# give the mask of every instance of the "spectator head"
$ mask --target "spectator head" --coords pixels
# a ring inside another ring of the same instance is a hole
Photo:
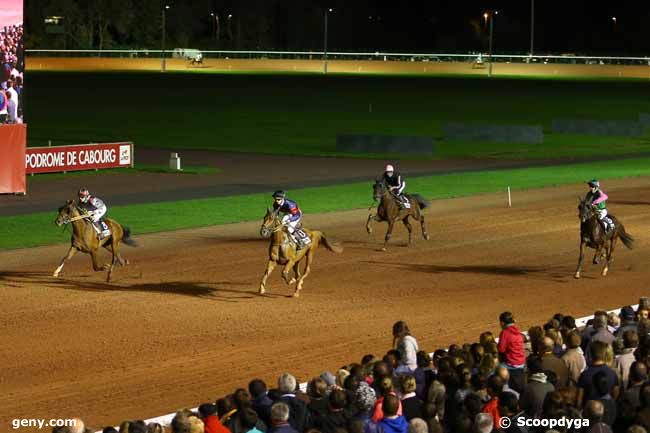
[[[192,430],[192,423],[190,419],[192,416],[190,411],[184,410],[176,413],[171,423],[171,433],[190,433]],[[120,432],[122,429],[120,427]]]
[[[189,433],[204,433],[204,429],[205,429],[203,421],[198,418],[199,417],[194,416],[190,416],[188,419],[190,428]]]
[[[593,324],[594,329],[602,329],[606,328],[607,324],[607,315],[605,314],[606,315],[599,314],[594,317]]]
[[[399,365],[400,355],[399,351],[392,349],[394,350],[389,350],[383,358],[384,363],[385,362],[394,369]]]
[[[621,322],[620,316],[613,312],[611,312],[607,314],[607,324],[610,326],[614,328],[618,328],[620,326]]]
[[[539,353],[539,346],[541,341],[545,335],[545,332],[542,327],[538,326],[533,327],[529,328],[528,333],[531,344],[531,348],[534,353]]]
[[[511,417],[519,412],[519,404],[517,396],[513,393],[508,391],[500,393],[498,401],[498,409],[501,416]]]
[[[354,418],[349,421],[347,428],[348,426],[348,433],[365,433],[364,430],[364,421],[361,419],[359,419]]]
[[[79,418],[73,418],[73,422],[71,426],[69,426],[70,433],[85,433],[86,428],[85,427],[85,423]]]
[[[400,402],[398,398],[394,395],[386,395],[382,403],[382,409],[384,416],[388,418],[396,416],[398,412]]]
[[[313,379],[308,383],[307,388],[307,393],[310,398],[318,400],[321,399],[327,395],[328,386],[326,382],[319,377]]]
[[[344,369],[339,369],[336,374],[336,385],[341,388],[344,387],[345,381],[346,378],[350,375],[349,371],[348,371]]]
[[[295,392],[296,388],[297,382],[295,377],[289,373],[284,372],[278,379],[278,389],[283,393],[287,394]]]
[[[577,389],[574,387],[562,387],[564,388],[559,388],[558,392],[560,393],[563,399],[564,403],[568,406],[575,408],[577,405]]]
[[[422,419],[420,418],[414,418],[410,420],[408,433],[428,433],[428,426],[426,422]]]
[[[218,415],[220,418],[224,416],[235,409],[236,409],[232,396],[229,395],[219,399],[216,401],[217,411]]]
[[[148,423],[146,433],[165,433],[166,431],[161,424],[157,423]]]
[[[650,298],[643,296],[645,297],[640,297],[639,302],[639,310],[643,309],[648,310],[650,310]]]
[[[69,427],[65,426],[57,426],[52,429],[52,433],[71,433],[71,431]]]
[[[648,372],[647,367],[645,363],[638,361],[636,361],[631,364],[629,374],[629,381],[632,383],[642,383],[648,381]]]
[[[621,308],[619,316],[621,320],[627,322],[631,322],[635,320],[635,314],[634,309],[630,306],[629,305]]]
[[[491,415],[487,413],[480,413],[475,416],[475,433],[491,433],[494,426],[493,419]]]
[[[102,431],[102,433],[119,433],[118,430],[111,426],[106,426]],[[53,433],[56,433],[56,430],[53,429]]]
[[[406,322],[402,321],[398,321],[393,325],[392,332],[393,336],[395,339],[399,339],[404,337],[408,335],[410,335],[410,331]]]
[[[446,389],[445,385],[441,382],[435,379],[430,386],[428,394],[428,400],[433,403],[437,405],[440,411],[444,406],[446,398]]]
[[[475,393],[467,395],[463,403],[466,411],[468,415],[472,418],[474,418],[476,414],[480,413],[483,407],[483,403],[480,396]]]
[[[416,391],[416,381],[414,376],[406,375],[407,376],[402,376],[400,381],[401,383],[402,393],[405,394],[412,393]]]
[[[551,338],[553,342],[554,346],[558,346],[561,347],[564,343],[563,338],[561,332],[557,329],[553,328],[546,331],[546,337]]]
[[[250,393],[246,389],[240,388],[234,392],[233,397],[234,403],[239,410],[240,410],[246,407],[250,407],[252,404],[252,398]]]
[[[288,405],[282,402],[275,402],[271,407],[271,420],[273,424],[277,424],[286,423],[289,418],[289,409]]]
[[[630,426],[626,431],[626,433],[647,433],[646,429],[643,426],[637,424]]]
[[[255,398],[261,397],[267,393],[267,385],[263,380],[259,379],[254,379],[248,384],[248,389],[252,397]]]
[[[497,397],[501,393],[504,386],[503,379],[499,376],[495,374],[489,377],[487,383],[487,390],[488,394],[492,397]]]
[[[328,388],[336,385],[336,377],[331,373],[327,371],[322,373],[319,377],[324,380],[328,387]]]
[[[628,330],[623,333],[623,339],[624,347],[627,348],[635,348],[639,345],[639,340],[637,332],[633,330]]]
[[[431,366],[432,360],[430,355],[425,351],[418,351],[416,355],[417,365],[420,368],[427,368]]]
[[[581,337],[577,332],[573,331],[569,333],[568,332],[566,340],[567,348],[572,349],[576,349],[580,347],[581,343]]]
[[[479,339],[480,344],[485,347],[488,343],[494,342],[495,340],[494,334],[491,332],[488,331],[481,333]]]
[[[564,316],[561,322],[561,327],[567,330],[572,330],[576,329],[575,317],[571,316]]]
[[[542,408],[543,418],[556,418],[561,417],[565,409],[564,399],[560,393],[556,391],[554,391],[546,394],[544,399]]]
[[[602,421],[604,414],[604,406],[600,401],[596,400],[589,400],[586,404],[583,412],[583,416],[590,421],[590,425],[593,425]]]
[[[349,366],[349,369],[350,375],[355,377],[360,380],[360,381],[365,379],[365,375],[364,368],[361,364],[354,363]]]
[[[329,396],[329,405],[332,410],[340,410],[346,407],[347,403],[347,394],[345,390],[339,389],[334,389]]]
[[[252,429],[257,426],[258,420],[258,415],[254,409],[248,407],[239,412],[239,414],[241,423],[245,429],[246,432]]]
[[[198,408],[199,415],[203,418],[205,418],[209,416],[213,416],[217,415],[217,407],[215,404],[209,403],[204,403],[206,404],[201,404]]]
[[[509,370],[503,366],[499,366],[495,371],[495,375],[496,375],[501,378],[504,384],[505,384],[509,383],[510,377]]]
[[[393,392],[394,388],[392,379],[389,377],[384,377],[379,383],[378,387],[380,395],[385,396]]]
[[[541,354],[553,353],[554,344],[554,342],[550,337],[546,336],[540,340],[539,348],[538,346],[539,352]]]
[[[365,382],[361,382],[359,386],[354,393],[354,404],[358,410],[362,412],[367,413],[371,412],[375,405],[376,401],[376,394],[374,390]]]
[[[375,364],[373,370],[373,376],[376,381],[380,381],[382,379],[386,377],[390,377],[392,374],[392,370],[390,366],[385,361],[380,361]]]
[[[503,328],[514,323],[514,318],[511,312],[507,311],[502,313],[501,313],[499,317],[500,326]]]
[[[361,364],[365,366],[366,365],[377,360],[375,356],[371,354],[366,354],[368,355],[363,356],[361,362]]]
[[[534,374],[541,373],[543,372],[543,368],[541,359],[537,356],[530,356],[527,360],[527,366],[530,374]]]
[[[593,363],[604,363],[606,359],[607,355],[607,350],[608,346],[606,343],[599,341],[592,341],[589,346],[589,350],[592,362]]]

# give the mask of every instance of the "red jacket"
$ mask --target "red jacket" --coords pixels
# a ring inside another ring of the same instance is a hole
[[[495,428],[500,428],[500,424],[499,424],[501,417],[499,413],[498,406],[498,397],[494,397],[485,404],[482,409],[482,413],[487,413],[491,415],[493,419]]]
[[[204,429],[205,433],[231,433],[229,429],[222,424],[217,416],[211,415],[203,419],[204,423]]]
[[[511,366],[519,366],[525,364],[526,360],[524,346],[524,338],[519,329],[516,325],[513,324],[503,329],[499,337],[498,349],[499,353],[503,355],[506,363]]]

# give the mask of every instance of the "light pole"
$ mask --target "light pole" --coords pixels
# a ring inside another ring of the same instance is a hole
[[[614,31],[616,31],[617,22],[617,18],[614,16],[612,17],[613,27]]]
[[[495,17],[498,13],[498,11],[492,11],[489,15],[489,58],[488,77],[491,78],[492,76],[492,65],[493,35],[494,19]]]
[[[170,6],[168,5],[164,5],[162,9],[162,53],[161,68],[162,72],[166,72],[165,46],[166,38],[166,10],[170,8]]]
[[[328,69],[327,71],[328,66],[327,61],[327,53],[328,31],[328,15],[334,10],[330,8],[326,8],[324,14],[324,74],[327,74]]]
[[[534,48],[534,24],[535,4],[535,0],[531,0],[531,22],[530,43],[530,54],[531,58],[533,56]]]
[[[484,25],[484,29],[488,28],[487,27],[487,22],[489,15],[486,11],[483,15]]]

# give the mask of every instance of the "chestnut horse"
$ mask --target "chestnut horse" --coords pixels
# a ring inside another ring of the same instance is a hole
[[[299,250],[282,223],[279,213],[268,208],[259,233],[264,238],[270,238],[269,257],[265,273],[262,278],[259,290],[260,295],[265,293],[267,279],[277,265],[284,265],[282,276],[288,285],[296,283],[296,287],[293,296],[298,297],[304,281],[309,274],[315,253],[321,243],[330,251],[341,254],[343,247],[337,243],[327,238],[325,234],[319,231],[303,229],[311,241],[308,245]],[[305,260],[304,272],[301,276],[300,263]],[[291,269],[294,273],[294,277],[290,278]]]
[[[594,264],[598,264],[601,258],[605,257],[605,264],[602,270],[602,276],[606,276],[608,272],[616,242],[620,238],[624,245],[629,249],[633,248],[634,237],[627,233],[622,223],[609,213],[608,217],[614,222],[615,228],[612,234],[606,234],[603,226],[598,217],[595,207],[580,197],[578,209],[579,210],[580,228],[580,254],[577,269],[575,274],[575,278],[580,278],[584,259],[584,250],[585,246],[596,249],[593,261]]]
[[[429,206],[425,199],[418,194],[407,194],[409,207],[400,206],[397,199],[381,179],[377,179],[373,187],[373,199],[380,202],[375,215],[371,214],[368,217],[366,227],[368,234],[372,233],[372,229],[370,225],[371,221],[375,221],[380,222],[384,221],[388,223],[388,228],[385,236],[385,240],[382,251],[386,251],[387,245],[391,237],[395,222],[402,221],[409,233],[409,245],[412,244],[412,226],[408,218],[412,218],[420,222],[423,238],[429,241],[429,236],[426,228],[424,216],[422,210]]]
[[[112,234],[104,239],[99,240],[85,209],[77,206],[74,201],[68,200],[65,205],[58,209],[58,215],[55,221],[56,226],[72,224],[73,230],[70,247],[52,276],[58,277],[64,266],[65,262],[72,258],[77,252],[90,253],[94,271],[108,270],[107,282],[110,282],[114,264],[122,266],[128,264],[128,260],[123,259],[117,250],[120,242],[130,246],[136,246],[136,242],[130,237],[130,230],[111,219],[104,219]],[[112,259],[110,264],[99,265],[97,253],[102,246],[112,254]]]

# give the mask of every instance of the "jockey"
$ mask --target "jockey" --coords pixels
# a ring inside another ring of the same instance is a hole
[[[600,184],[597,179],[593,179],[587,182],[590,189],[585,197],[585,201],[595,207],[598,217],[603,223],[607,232],[614,230],[614,224],[611,218],[606,215],[608,215],[607,206],[608,195],[600,189]]]
[[[311,240],[307,235],[300,227],[301,220],[303,215],[296,202],[286,198],[286,192],[279,190],[273,193],[272,197],[274,198],[273,209],[283,213],[282,224],[286,226],[289,233],[296,244],[299,250],[309,244]]]
[[[110,231],[108,226],[103,220],[103,216],[107,213],[107,208],[104,202],[100,199],[98,197],[92,196],[86,188],[81,188],[79,191],[79,199],[82,208],[86,210],[92,222],[93,227],[97,233],[99,240],[102,240],[110,235]]]
[[[399,172],[395,172],[393,165],[387,164],[383,176],[384,183],[389,187],[389,189],[393,194],[402,204],[407,202],[407,200],[403,193],[406,186],[406,182],[402,178]]]

